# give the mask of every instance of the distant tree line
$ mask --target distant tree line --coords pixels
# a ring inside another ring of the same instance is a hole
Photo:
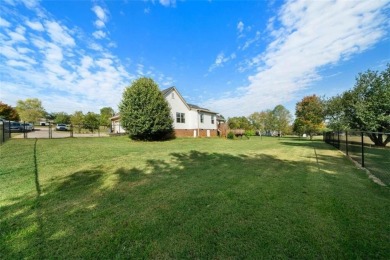
[[[366,131],[369,137],[376,146],[386,146],[390,141],[390,64],[388,64],[385,70],[380,72],[369,70],[357,76],[355,86],[351,89],[339,95],[330,98],[320,97],[316,95],[306,96],[296,104],[295,111],[295,119],[292,125],[290,124],[292,118],[288,110],[281,105],[276,106],[273,110],[267,110],[254,113],[247,117],[231,117],[227,122],[230,129],[244,129],[249,131],[254,130],[259,133],[277,135],[293,133],[300,135],[306,134],[312,139],[314,135],[318,134],[325,130],[336,131],[344,131],[350,129],[362,131]]]
[[[44,109],[40,100],[36,98],[29,98],[25,100],[18,100],[15,108],[0,101],[0,118],[5,120],[16,121],[24,121],[32,123],[36,123],[43,118],[57,124],[63,123],[64,124],[72,124],[80,133],[82,128],[90,130],[92,132],[102,126],[107,128],[111,126],[110,118],[115,114],[114,110],[110,107],[104,107],[100,109],[100,114],[89,112],[85,114],[81,111],[75,111],[72,115],[65,112],[55,112],[49,113]]]

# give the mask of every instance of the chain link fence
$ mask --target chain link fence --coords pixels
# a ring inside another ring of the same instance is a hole
[[[325,132],[323,135],[324,141],[329,144],[340,150],[363,167],[367,169],[387,185],[390,185],[390,133],[368,132],[350,130],[343,132]]]
[[[10,138],[21,139],[35,138],[50,139],[62,138],[77,137],[106,137],[111,133],[111,129],[106,127],[101,127],[92,130],[87,128],[83,125],[74,126],[65,124],[59,124],[47,123],[46,125],[34,126],[33,124],[25,122],[0,121],[0,145]]]

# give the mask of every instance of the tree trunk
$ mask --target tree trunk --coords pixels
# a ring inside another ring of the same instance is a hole
[[[375,146],[379,146],[384,147],[390,142],[390,135],[388,136],[387,137],[385,141],[383,141],[383,134],[379,134],[371,133],[372,134],[368,134],[369,138],[374,142]]]

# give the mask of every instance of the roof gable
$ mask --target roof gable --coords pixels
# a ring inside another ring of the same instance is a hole
[[[172,87],[162,90],[161,92],[165,98],[169,96],[172,91],[176,92],[177,95],[187,107],[190,110],[195,110],[209,113],[214,114],[218,114],[215,112],[213,112],[208,109],[199,107],[199,106],[191,104],[188,104],[185,100],[181,95],[179,91],[173,86]]]

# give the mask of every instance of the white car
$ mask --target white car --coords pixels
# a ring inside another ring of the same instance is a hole
[[[57,124],[56,129],[58,131],[67,131],[68,129],[67,125],[65,124]]]

